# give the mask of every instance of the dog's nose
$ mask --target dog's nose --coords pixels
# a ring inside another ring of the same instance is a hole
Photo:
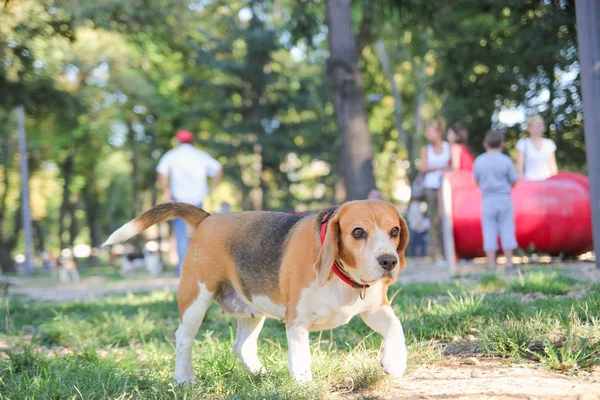
[[[380,266],[385,270],[389,271],[391,270],[397,265],[398,261],[396,255],[387,254],[381,256],[377,259]]]

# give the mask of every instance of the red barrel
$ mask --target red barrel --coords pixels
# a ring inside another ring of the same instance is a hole
[[[589,185],[586,177],[578,173],[564,172],[543,181],[530,181],[520,180],[512,191],[516,232],[516,237],[520,248],[556,255],[562,253],[575,256],[591,250],[593,246]],[[450,217],[453,227],[454,249],[458,258],[470,258],[484,255],[481,222],[481,193],[469,171],[458,171],[446,175],[447,183],[446,190],[450,190],[451,206],[451,213]]]

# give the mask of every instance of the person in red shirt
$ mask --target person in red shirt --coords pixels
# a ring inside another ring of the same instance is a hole
[[[468,133],[465,127],[455,123],[448,131],[447,136],[447,140],[450,144],[451,148],[451,159],[450,166],[452,171],[462,170],[473,171],[474,158],[468,147]]]

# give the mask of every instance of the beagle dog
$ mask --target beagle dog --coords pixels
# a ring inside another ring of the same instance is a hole
[[[408,228],[392,203],[374,200],[347,202],[340,207],[302,214],[289,214],[277,212],[243,212],[211,215],[192,205],[174,202],[158,205],[121,227],[110,236],[105,245],[115,244],[138,234],[152,225],[176,217],[183,218],[195,231],[183,263],[178,296],[180,324],[176,332],[176,358],[174,378],[178,382],[193,382],[192,347],[198,330],[211,301],[216,300],[224,310],[237,316],[237,331],[233,349],[239,359],[253,373],[265,371],[257,355],[257,339],[266,317],[275,318],[285,322],[288,344],[288,358],[290,373],[299,383],[312,381],[309,332],[332,329],[346,323],[358,313],[367,325],[383,336],[381,363],[386,373],[395,377],[401,376],[406,368],[407,354],[402,326],[392,309],[387,298],[387,287],[396,282],[400,272],[405,266],[404,251],[408,242]]]

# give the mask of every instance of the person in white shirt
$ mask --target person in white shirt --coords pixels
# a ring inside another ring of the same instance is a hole
[[[428,251],[429,255],[433,257],[439,267],[444,267],[448,266],[443,257],[442,246],[442,239],[441,220],[438,205],[438,192],[440,188],[444,171],[448,171],[450,168],[451,152],[449,143],[443,140],[443,136],[445,131],[445,122],[442,118],[438,118],[427,125],[425,129],[425,137],[429,144],[421,149],[421,165],[420,172],[424,174],[423,182],[425,198],[427,205],[427,216],[430,222]]]
[[[174,136],[179,144],[173,149],[165,153],[160,160],[156,169],[159,183],[163,191],[164,201],[184,202],[201,207],[205,197],[210,194],[219,183],[222,175],[222,165],[207,153],[192,146],[193,134],[186,130],[181,130]],[[184,220],[177,218],[172,221],[177,244],[177,249],[179,260],[174,273],[179,277],[183,260],[189,244],[189,239],[187,235],[187,227]],[[207,178],[212,178],[212,185],[208,187]]]
[[[530,138],[523,138],[518,141],[516,146],[517,152],[517,170],[519,177],[528,180],[543,180],[557,174],[558,172],[555,154],[556,146],[552,140],[547,138],[543,138],[545,127],[543,119],[538,114],[527,118],[527,130],[530,134]]]

